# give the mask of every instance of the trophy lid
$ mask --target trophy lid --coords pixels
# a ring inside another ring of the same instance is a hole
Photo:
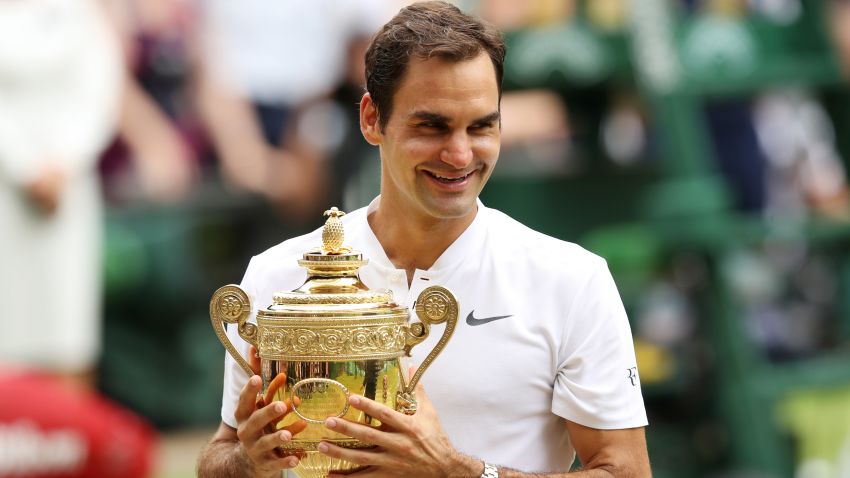
[[[344,245],[344,227],[340,219],[345,213],[334,207],[324,213],[328,217],[322,232],[322,246],[304,253],[299,265],[307,269],[308,276],[305,282],[297,289],[287,292],[279,292],[273,295],[273,302],[266,311],[261,311],[261,315],[310,317],[343,316],[350,318],[354,316],[373,316],[377,315],[408,316],[408,310],[394,303],[391,291],[385,289],[371,290],[360,280],[358,273],[359,268],[367,264],[368,260],[363,258],[362,254]]]

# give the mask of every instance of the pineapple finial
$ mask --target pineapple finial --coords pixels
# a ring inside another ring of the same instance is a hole
[[[346,214],[335,207],[333,207],[323,213],[328,217],[322,232],[323,248],[323,252],[330,254],[339,254],[345,252],[343,245],[344,239],[344,229],[340,217]]]

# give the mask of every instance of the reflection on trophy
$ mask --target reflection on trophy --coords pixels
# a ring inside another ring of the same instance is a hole
[[[357,270],[368,262],[361,254],[344,246],[343,225],[339,217],[345,214],[332,207],[322,233],[323,245],[319,250],[306,252],[298,263],[307,270],[307,278],[303,285],[293,291],[275,293],[272,305],[258,311],[255,324],[247,322],[252,310],[248,295],[238,286],[228,285],[216,290],[210,304],[210,316],[217,335],[230,354],[249,375],[254,374],[245,358],[241,356],[226,335],[223,322],[235,325],[243,339],[257,348],[261,362],[261,374],[263,381],[263,404],[278,400],[287,403],[288,412],[276,425],[277,429],[286,429],[293,433],[293,440],[280,448],[281,453],[298,455],[302,460],[294,471],[302,478],[325,477],[330,470],[353,471],[358,465],[319,454],[317,444],[324,441],[351,448],[367,448],[373,446],[327,429],[322,425],[327,417],[337,417],[377,427],[380,421],[348,406],[349,394],[359,394],[407,414],[416,413],[415,387],[424,372],[445,346],[455,328],[458,312],[457,300],[447,289],[437,286],[428,287],[417,297],[415,309],[419,322],[409,323],[409,310],[394,303],[390,290],[370,290],[360,280]],[[400,365],[400,356],[409,356],[412,348],[426,339],[431,325],[446,322],[442,338],[410,379]]]

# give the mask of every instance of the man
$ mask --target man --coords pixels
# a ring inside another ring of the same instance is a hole
[[[406,7],[378,33],[366,54],[367,91],[360,104],[361,131],[368,142],[379,147],[382,162],[381,195],[369,206],[344,217],[347,242],[371,261],[360,273],[369,287],[392,289],[396,302],[410,306],[421,290],[434,283],[453,289],[466,319],[424,377],[418,413],[406,416],[362,397],[353,396],[350,405],[382,420],[381,430],[328,418],[326,427],[379,445],[373,450],[351,450],[320,443],[320,452],[367,466],[360,476],[526,476],[526,472],[567,473],[577,452],[584,468],[576,477],[650,476],[643,429],[646,423],[627,320],[613,281],[603,260],[574,245],[546,237],[481,204],[477,198],[496,164],[500,145],[500,100],[504,44],[498,31],[443,2],[427,2]],[[199,461],[199,476],[272,476],[299,463],[295,457],[280,457],[273,448],[292,438],[288,430],[265,434],[262,428],[285,412],[284,404],[277,402],[255,410],[255,397],[262,387],[259,377],[248,378],[228,357],[221,426]],[[318,231],[274,247],[252,260],[242,285],[260,306],[270,303],[273,292],[299,287],[306,273],[297,270],[296,258],[320,240]],[[414,360],[421,359],[428,345],[414,348]]]

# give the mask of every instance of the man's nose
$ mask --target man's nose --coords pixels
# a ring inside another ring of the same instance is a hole
[[[448,138],[448,142],[444,147],[441,153],[440,159],[444,162],[458,169],[462,169],[466,167],[472,162],[473,156],[470,139],[465,130],[453,134]]]

